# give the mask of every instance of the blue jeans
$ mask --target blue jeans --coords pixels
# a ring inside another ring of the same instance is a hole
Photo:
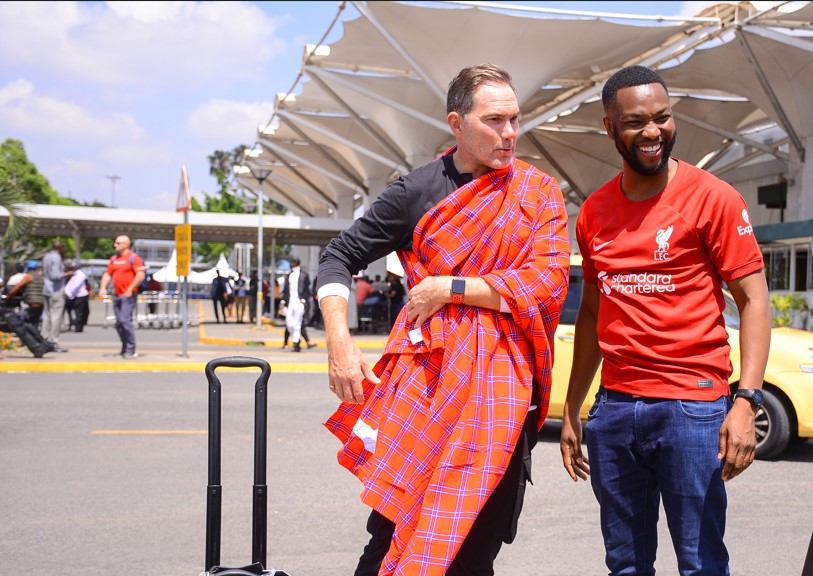
[[[661,497],[677,558],[679,572],[682,576],[729,575],[728,554],[724,541],[727,498],[721,475],[722,463],[717,458],[720,428],[730,407],[730,400],[726,396],[714,401],[692,401],[642,398],[605,390],[602,386],[590,411],[585,433],[590,464],[592,488],[600,506],[601,527],[605,545],[605,561],[612,576],[653,575],[657,546],[657,525]]]
[[[121,354],[135,353],[135,332],[133,324],[133,315],[136,305],[137,297],[134,293],[131,297],[121,296],[113,296],[113,308],[116,321],[115,326],[122,343]]]

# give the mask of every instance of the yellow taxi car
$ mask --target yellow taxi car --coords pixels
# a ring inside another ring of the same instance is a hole
[[[757,437],[756,458],[769,459],[780,455],[794,438],[813,438],[813,332],[787,328],[773,328],[771,344],[763,386],[764,401],[756,416],[756,431]],[[583,279],[580,255],[573,255],[571,259],[570,286],[556,333],[553,378],[548,417],[555,419],[562,418],[573,354],[574,326],[582,292]],[[731,346],[731,359],[734,369],[730,381],[732,393],[736,391],[739,381],[740,352],[739,347],[739,314],[733,297],[725,290],[726,308],[724,314]],[[580,412],[585,421],[599,385],[600,368]]]

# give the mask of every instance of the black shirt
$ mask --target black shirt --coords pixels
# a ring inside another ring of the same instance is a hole
[[[336,283],[349,287],[353,275],[367,268],[369,264],[392,252],[411,249],[414,229],[424,214],[451,193],[472,180],[471,174],[460,174],[454,165],[453,155],[449,154],[418,168],[389,185],[373,203],[367,212],[330,242],[321,256],[318,272],[318,286]]]

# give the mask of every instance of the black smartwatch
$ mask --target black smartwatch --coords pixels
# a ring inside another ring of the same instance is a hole
[[[742,397],[748,400],[754,406],[758,408],[762,406],[764,397],[762,391],[758,389],[738,389],[734,395],[734,399]]]
[[[461,278],[455,278],[452,280],[451,293],[452,299],[452,303],[456,305],[461,305],[465,291],[465,280]]]

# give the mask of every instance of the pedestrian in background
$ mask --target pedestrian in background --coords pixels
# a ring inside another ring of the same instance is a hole
[[[77,261],[70,260],[66,262],[66,268],[72,273],[64,289],[66,300],[66,310],[68,314],[69,322],[69,330],[76,332],[82,332],[88,320],[89,314],[89,283],[85,274],[79,265]]]
[[[240,270],[234,286],[235,310],[235,314],[236,322],[243,323],[244,319],[248,295],[248,291],[247,282],[242,272]]]
[[[401,277],[391,273],[387,275],[387,295],[389,303],[390,325],[392,328],[405,302],[406,292]]]
[[[17,298],[25,307],[25,321],[38,329],[43,315],[44,301],[43,291],[44,285],[44,281],[40,266],[37,261],[31,260],[26,263],[22,276],[12,286],[7,295],[8,301],[17,301]]]
[[[226,279],[221,276],[219,268],[216,272],[216,276],[212,282],[210,296],[212,300],[217,323],[220,323],[220,314],[222,311],[223,320],[224,324],[227,320],[226,311],[227,302],[226,297]]]
[[[252,324],[256,322],[258,285],[259,283],[257,273],[256,271],[251,271],[248,282],[247,303],[248,308],[249,320]]]
[[[23,294],[22,289],[15,292],[13,296],[11,294],[12,289],[25,277],[27,272],[26,268],[26,264],[22,262],[17,262],[14,267],[14,272],[5,282],[3,288],[3,294],[5,298],[3,303],[5,307],[12,308],[16,308],[20,306]]]
[[[66,279],[72,273],[66,270],[63,259],[65,248],[61,241],[55,241],[51,249],[43,258],[43,290],[44,302],[42,332],[43,337],[53,343],[55,352],[68,352],[65,348],[59,347],[59,341],[63,315],[65,310],[65,295],[64,290]]]
[[[151,292],[148,304],[148,310],[149,314],[153,315],[157,314],[158,308],[158,301],[160,297],[160,294],[163,288],[162,283],[154,278],[153,274],[149,274],[144,284],[146,291]]]
[[[119,235],[114,242],[115,253],[110,259],[108,265],[101,279],[99,294],[102,299],[106,296],[109,283],[113,281],[113,306],[115,318],[115,325],[121,341],[121,356],[126,359],[132,359],[137,358],[135,332],[133,322],[133,316],[136,306],[138,289],[145,277],[145,266],[140,256],[130,249],[131,241],[127,235]]]
[[[292,270],[285,278],[280,302],[280,306],[286,306],[286,327],[290,333],[293,346],[293,352],[301,352],[300,342],[302,325],[305,312],[305,307],[310,296],[310,279],[307,273],[301,270],[300,265],[301,263],[299,257],[293,256],[290,260]]]

